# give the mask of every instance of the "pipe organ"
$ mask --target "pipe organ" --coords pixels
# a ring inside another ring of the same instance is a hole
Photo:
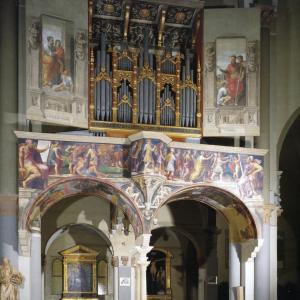
[[[201,7],[192,5],[186,7],[167,5],[165,1],[152,3],[141,1],[129,2],[118,0],[89,0],[89,127],[92,132],[121,132],[126,135],[139,130],[163,131],[171,136],[185,137],[190,136],[201,137],[202,119],[201,56],[198,49],[201,49],[200,19]]]

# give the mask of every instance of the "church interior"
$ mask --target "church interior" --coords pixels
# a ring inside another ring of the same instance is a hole
[[[0,2],[0,290],[0,300],[278,300],[300,300],[300,207],[299,203],[300,167],[300,30],[300,2],[295,0],[96,0],[8,0]]]

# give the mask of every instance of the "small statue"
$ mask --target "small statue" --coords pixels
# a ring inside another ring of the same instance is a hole
[[[21,273],[17,271],[11,266],[7,257],[3,257],[2,259],[2,263],[0,266],[0,299],[3,300],[17,300],[19,299],[18,294],[18,286],[22,284],[24,279]]]

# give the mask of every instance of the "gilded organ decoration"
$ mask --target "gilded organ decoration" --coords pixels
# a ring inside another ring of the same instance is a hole
[[[120,131],[126,136],[141,129],[163,131],[170,135],[185,136],[201,136],[202,111],[201,64],[200,57],[192,40],[195,21],[198,17],[201,8],[198,4],[193,7],[183,7],[167,6],[163,3],[158,2],[153,4],[142,1],[135,2],[133,6],[120,0],[123,12],[120,16],[110,18],[108,13],[104,11],[104,2],[99,0],[91,0],[89,7],[90,62],[89,67],[90,76],[89,97],[89,128],[93,131]]]

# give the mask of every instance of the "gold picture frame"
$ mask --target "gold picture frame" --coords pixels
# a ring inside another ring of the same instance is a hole
[[[74,246],[59,253],[63,256],[63,296],[62,300],[98,300],[97,291],[97,262],[96,258],[98,253],[84,246],[80,245]]]

